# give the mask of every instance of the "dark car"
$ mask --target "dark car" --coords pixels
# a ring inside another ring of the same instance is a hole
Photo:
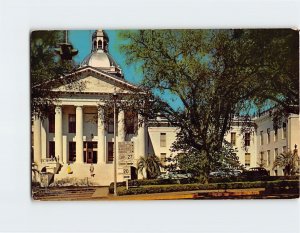
[[[247,178],[261,178],[269,176],[269,175],[268,171],[264,168],[260,167],[252,167],[254,168],[250,168],[250,169],[243,172],[243,176]]]

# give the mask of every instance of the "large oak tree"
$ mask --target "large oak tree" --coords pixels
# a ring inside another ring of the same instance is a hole
[[[276,105],[285,110],[289,110],[291,105],[298,105],[299,88],[298,71],[299,58],[298,53],[298,33],[291,30],[141,30],[139,31],[126,31],[121,33],[121,37],[129,42],[120,48],[126,54],[128,64],[135,63],[140,64],[144,75],[142,86],[153,92],[170,93],[177,96],[182,104],[182,108],[175,108],[168,102],[157,96],[152,96],[152,100],[147,102],[147,108],[138,107],[138,111],[146,116],[155,116],[155,112],[164,115],[170,123],[179,128],[177,140],[173,145],[174,149],[183,151],[188,154],[198,155],[201,160],[203,170],[206,177],[215,164],[219,164],[225,135],[230,128],[234,116],[242,114],[245,120],[249,119],[249,114],[253,107],[260,108],[265,105],[269,106]],[[142,102],[139,96],[139,102]]]

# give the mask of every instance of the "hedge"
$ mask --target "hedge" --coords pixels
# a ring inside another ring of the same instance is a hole
[[[162,185],[169,184],[167,185],[174,184],[186,184],[197,183],[199,182],[198,179],[192,178],[185,178],[187,179],[182,179],[178,180],[174,179],[158,179],[132,180],[129,181],[129,187],[135,187],[153,185]],[[114,192],[114,183],[111,183],[109,187],[109,192],[112,193]],[[117,187],[127,186],[125,181],[123,182],[119,182],[117,183]]]
[[[135,187],[153,185],[176,184],[180,183],[181,184],[191,184],[200,183],[198,178],[188,178],[186,179],[182,179],[178,180],[174,179],[156,179],[134,180],[130,180],[129,183],[129,187]],[[247,179],[244,177],[237,177],[227,178],[213,177],[209,178],[208,182],[211,183],[218,183],[239,182],[247,182],[252,181],[250,182],[259,181],[278,181],[295,180],[299,180],[299,176],[270,176],[262,178],[259,180],[251,179]],[[109,187],[109,192],[112,193],[114,192],[114,183],[111,183]],[[123,182],[119,182],[117,183],[117,187],[127,186],[126,185],[125,181]]]
[[[299,180],[290,180],[288,181],[266,181],[244,182],[218,183],[204,184],[182,184],[160,185],[151,185],[131,188],[127,190],[124,186],[119,186],[118,191],[118,195],[125,195],[144,194],[154,193],[173,192],[182,191],[205,190],[229,189],[235,189],[258,188],[265,188],[270,191],[275,190],[279,190],[283,189],[288,190],[299,190]],[[112,190],[110,189],[113,193],[113,187]]]

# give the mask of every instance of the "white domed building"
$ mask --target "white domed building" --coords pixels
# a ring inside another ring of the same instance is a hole
[[[117,118],[117,126],[115,130],[114,127],[113,114],[105,120],[103,104],[115,93],[120,96],[125,94],[129,94],[138,87],[125,80],[123,76],[120,68],[108,52],[108,44],[109,40],[106,34],[103,30],[96,30],[92,36],[92,51],[83,61],[78,69],[74,72],[65,76],[64,78],[72,78],[74,83],[57,87],[53,91],[59,92],[59,97],[55,110],[47,119],[43,120],[35,117],[33,127],[33,164],[35,168],[33,171],[33,181],[40,181],[39,177],[35,171],[41,171],[44,186],[53,183],[63,183],[68,181],[80,183],[89,182],[89,185],[108,185],[114,181],[114,168],[113,164],[114,156],[114,143],[117,143],[117,158],[119,155],[119,142],[129,145],[133,158],[132,163],[127,165],[132,172],[126,177],[132,179],[137,179],[136,167],[136,163],[139,158],[145,156],[147,152],[147,130],[145,126],[136,127],[139,115],[138,114],[119,111]],[[118,163],[118,181],[124,181],[124,174],[122,174],[122,168]],[[91,174],[91,164],[93,164],[94,175]],[[114,139],[114,129],[116,132],[116,142]],[[125,126],[130,129],[125,131]]]

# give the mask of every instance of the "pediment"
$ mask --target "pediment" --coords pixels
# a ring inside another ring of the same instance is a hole
[[[134,85],[129,83],[125,80],[121,78],[115,76],[98,70],[99,69],[94,69],[90,67],[85,67],[74,72],[62,78],[68,78],[72,80],[71,82],[65,85],[62,85],[52,90],[66,93],[70,92],[91,93],[115,93],[113,92],[122,93],[129,93],[133,90],[139,88]]]

